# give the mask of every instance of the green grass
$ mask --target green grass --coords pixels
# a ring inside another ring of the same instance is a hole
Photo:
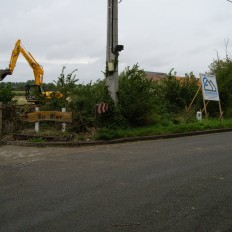
[[[197,121],[190,123],[183,123],[177,124],[169,123],[169,124],[165,126],[161,125],[154,125],[143,127],[132,128],[124,129],[108,129],[104,128],[99,130],[96,135],[95,138],[97,140],[108,140],[121,138],[145,136],[170,134],[181,133],[199,131],[209,130],[213,129],[232,128],[232,120],[230,119],[225,120],[221,121],[216,119],[210,119],[212,120],[207,120]]]
[[[25,91],[13,91],[13,92],[15,95],[16,96],[25,96]]]

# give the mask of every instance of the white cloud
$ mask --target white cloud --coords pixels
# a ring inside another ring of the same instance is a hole
[[[231,25],[232,21],[232,4],[224,0],[213,1],[209,0],[164,0],[160,1],[148,0],[123,0],[119,5],[119,43],[124,45],[125,50],[121,52],[119,67],[120,72],[126,66],[131,66],[137,63],[145,70],[165,72],[169,72],[172,67],[181,75],[192,70],[197,76],[199,72],[208,71],[208,66],[216,56],[216,49],[222,58],[225,53],[225,47],[224,40],[232,37]],[[63,66],[67,66],[67,70],[77,69],[80,80],[85,82],[102,78],[102,72],[105,67],[107,0],[35,0],[31,1],[25,0],[16,1],[12,0],[1,0],[0,16],[0,68],[4,68],[8,65],[10,56],[16,40],[20,38],[39,63],[45,68],[45,82],[52,81],[60,74]],[[30,67],[20,58],[13,76],[5,79],[22,81],[26,78],[32,79]]]
[[[99,59],[100,58],[95,58],[85,57],[87,58],[75,59],[54,59],[46,60],[48,59],[44,60],[42,58],[41,62],[46,64],[50,64],[65,65],[72,65],[87,64],[85,65],[89,64],[93,64],[96,63]]]

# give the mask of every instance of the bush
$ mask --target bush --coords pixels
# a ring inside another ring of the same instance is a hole
[[[110,119],[111,122],[111,115],[114,110],[113,103],[109,96],[107,88],[104,80],[97,80],[93,85],[92,82],[85,85],[84,84],[80,84],[75,87],[70,94],[70,98],[69,107],[74,113],[74,122],[72,128],[75,132],[81,132],[86,130],[90,127],[95,126],[96,114],[96,104],[102,103],[102,102],[110,104],[110,110],[107,114],[99,115],[98,120],[98,125],[101,125],[101,123],[107,124]]]
[[[154,111],[154,100],[155,86],[152,81],[145,78],[145,72],[140,69],[138,65],[134,65],[132,68],[128,67],[123,71],[119,77],[118,101],[118,107],[119,111],[122,115],[129,123],[134,125],[143,124],[147,122],[152,118],[152,114]]]
[[[70,96],[72,92],[76,87],[77,86],[76,82],[78,82],[78,79],[76,79],[75,71],[76,73],[77,69],[76,69],[66,75],[64,74],[65,67],[63,67],[60,76],[59,76],[57,81],[53,81],[56,85],[57,86],[53,87],[55,90],[51,96],[51,100],[44,106],[43,107],[44,109],[57,110],[61,110],[61,108],[68,108]],[[62,97],[58,97],[61,93]],[[54,85],[50,85],[51,87]]]
[[[0,102],[5,103],[7,103],[14,102],[13,97],[14,99],[15,93],[13,91],[13,89],[11,83],[0,83]]]
[[[173,114],[178,114],[182,113],[185,109],[187,109],[191,102],[199,87],[198,84],[198,80],[192,73],[188,74],[187,73],[185,78],[178,78],[176,77],[176,73],[172,74],[172,70],[171,70],[168,76],[160,81],[161,96],[159,98],[163,98],[164,105],[166,106],[166,112]],[[193,107],[198,108],[200,107],[200,98],[197,98],[195,102],[194,103]]]
[[[232,90],[231,92],[232,86],[232,59],[228,56],[227,55],[225,59],[218,59],[213,61],[210,65],[210,74],[212,74],[216,76],[217,77],[217,81],[220,97],[223,112],[224,110],[225,112],[226,110],[225,115],[231,116],[232,100]],[[216,112],[218,111],[218,106],[214,104],[214,108],[213,106],[210,107],[214,110],[210,110]]]

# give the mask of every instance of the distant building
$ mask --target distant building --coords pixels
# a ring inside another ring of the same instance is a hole
[[[150,79],[154,81],[158,81],[161,80],[161,79],[166,77],[168,75],[166,73],[156,72],[145,71],[146,77],[148,79]]]
[[[168,76],[168,74],[159,72],[155,72],[145,71],[145,75],[147,76],[144,76],[148,79],[150,79],[154,81],[159,81],[164,78]],[[185,80],[186,78],[187,77],[179,76],[175,76],[177,80],[181,82]],[[195,78],[197,79],[198,86],[201,86],[201,80],[199,78]]]

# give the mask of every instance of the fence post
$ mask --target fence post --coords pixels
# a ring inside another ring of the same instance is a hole
[[[3,133],[3,115],[2,117],[3,113],[2,115],[3,108],[3,105],[1,101],[0,103],[0,137]]]
[[[37,122],[35,122],[35,132],[37,132],[38,134],[39,130],[39,121]],[[39,112],[39,107],[35,107],[35,112]]]
[[[62,132],[65,132],[66,130],[66,123],[62,123]],[[66,112],[66,108],[62,108],[62,112]]]

